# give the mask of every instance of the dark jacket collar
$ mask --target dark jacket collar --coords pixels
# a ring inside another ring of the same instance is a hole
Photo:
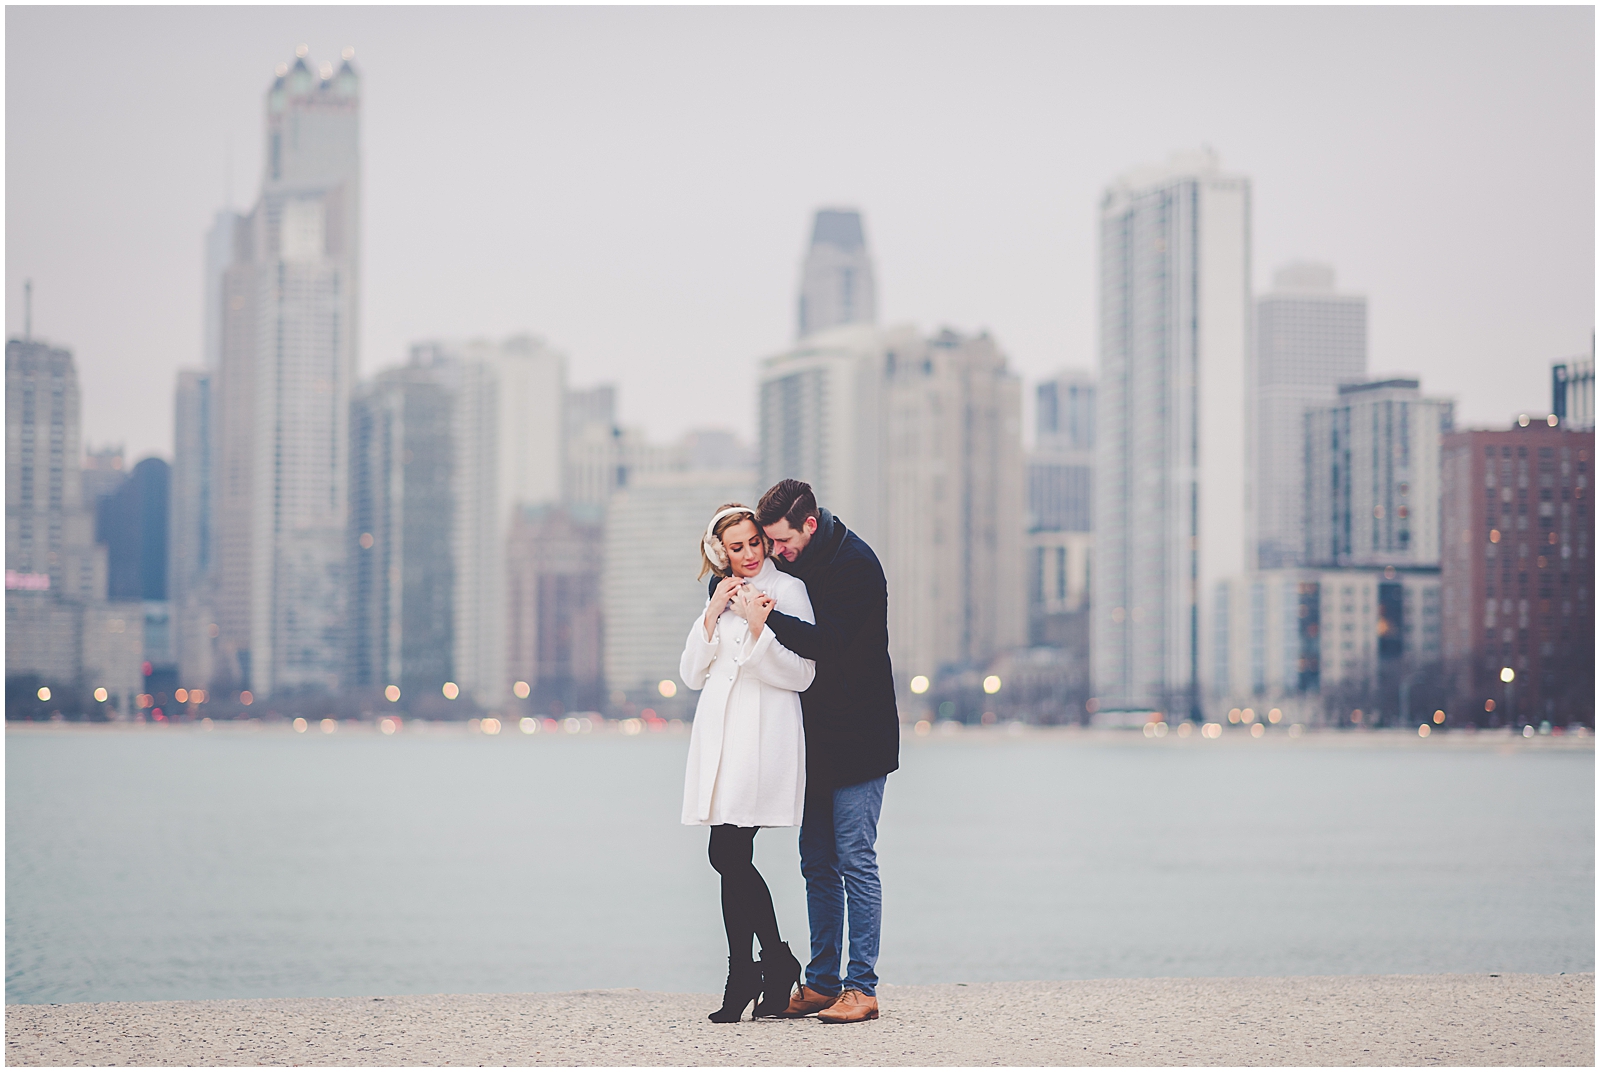
[[[818,526],[810,541],[792,564],[780,558],[774,563],[780,569],[807,582],[833,560],[848,531],[845,525],[825,507],[818,511]]]

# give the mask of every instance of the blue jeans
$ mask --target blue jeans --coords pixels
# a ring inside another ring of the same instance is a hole
[[[799,840],[802,872],[806,882],[811,958],[806,970],[807,987],[832,997],[845,989],[856,989],[867,995],[875,995],[881,918],[881,886],[874,847],[886,776],[831,790],[807,791]],[[848,903],[849,963],[842,984],[839,976]]]

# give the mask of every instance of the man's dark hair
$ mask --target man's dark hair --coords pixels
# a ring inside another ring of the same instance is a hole
[[[761,498],[756,509],[757,524],[762,527],[776,523],[781,518],[787,521],[788,525],[795,530],[802,529],[806,517],[818,518],[818,509],[815,496],[809,484],[795,479],[783,479],[769,489]]]

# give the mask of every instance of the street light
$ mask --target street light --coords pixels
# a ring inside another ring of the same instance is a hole
[[[1516,707],[1514,701],[1514,689],[1515,671],[1511,666],[1505,666],[1500,673],[1500,677],[1505,686],[1505,703],[1507,710],[1508,725],[1514,725],[1517,720]]]

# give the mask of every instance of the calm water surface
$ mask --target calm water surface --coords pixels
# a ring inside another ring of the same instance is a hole
[[[279,730],[19,731],[6,735],[6,1001],[38,1002],[559,990],[621,986],[718,992],[726,957],[704,831],[677,824],[686,736],[471,736],[453,728],[380,735],[343,726],[335,736]],[[881,977],[891,983],[1106,977],[1594,970],[1594,752],[1427,742],[1148,740],[992,734],[907,739],[886,794],[879,846],[886,895]],[[757,839],[758,861],[772,886],[786,939],[805,948],[805,914],[794,830],[766,830]]]

